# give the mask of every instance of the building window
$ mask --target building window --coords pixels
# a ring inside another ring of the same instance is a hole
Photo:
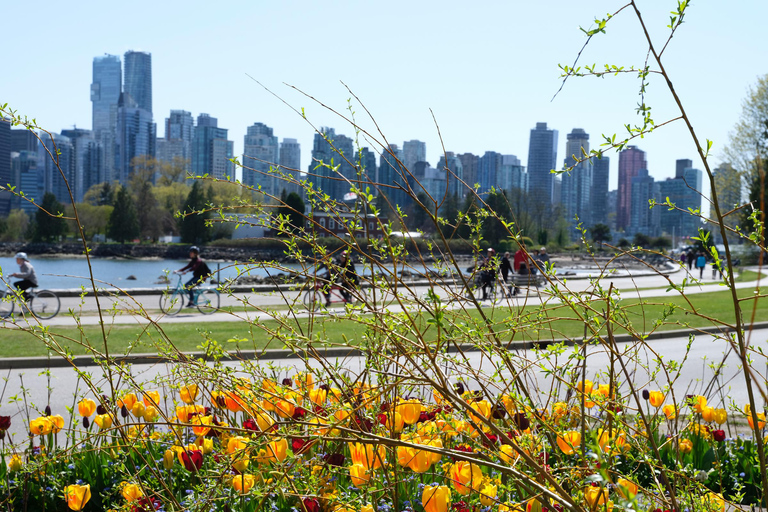
[[[371,220],[369,223],[368,229],[369,227],[369,231],[373,231],[374,229],[374,224]]]
[[[329,223],[328,226],[331,230],[335,229],[335,221],[333,219],[329,219]]]
[[[320,226],[323,228],[325,228],[325,218],[321,218],[320,221]]]

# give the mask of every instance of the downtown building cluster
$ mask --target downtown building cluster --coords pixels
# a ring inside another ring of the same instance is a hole
[[[243,142],[241,182],[266,197],[279,197],[284,193],[303,193],[298,181],[305,180],[337,201],[347,200],[353,181],[385,193],[390,203],[407,210],[416,195],[425,194],[439,202],[449,196],[461,201],[474,191],[482,197],[493,191],[502,191],[510,197],[524,198],[524,209],[549,228],[560,215],[572,227],[581,224],[585,229],[602,223],[630,238],[634,235],[684,237],[694,236],[701,223],[692,215],[662,207],[649,209],[649,199],[661,203],[668,199],[683,210],[699,211],[702,204],[702,174],[688,159],[677,160],[674,178],[658,181],[650,175],[644,151],[630,145],[618,154],[618,190],[609,191],[609,157],[585,159],[590,151],[589,133],[575,127],[567,136],[564,160],[558,161],[558,131],[540,122],[530,131],[527,166],[516,155],[487,151],[482,155],[446,151],[434,167],[427,161],[426,143],[415,139],[383,148],[356,147],[355,140],[327,126],[314,135],[310,163],[302,170],[300,145],[294,137],[279,141],[272,128],[259,121],[248,127]],[[128,51],[123,56],[107,55],[94,58],[90,93],[92,105],[92,129],[74,128],[39,137],[25,129],[12,129],[9,123],[0,121],[0,181],[37,200],[50,191],[63,203],[70,202],[67,182],[77,203],[91,186],[107,182],[129,183],[135,158],[144,156],[183,167],[186,172],[228,180],[235,180],[234,145],[215,117],[201,112],[196,118],[186,110],[171,110],[164,123],[164,137],[159,137],[153,113],[151,53]],[[735,171],[726,163],[716,170],[719,194],[729,207],[741,201],[740,181]],[[0,216],[17,207],[32,213],[37,207],[7,192],[0,194]],[[60,172],[49,155],[58,152]],[[570,229],[572,241],[580,236],[575,229]],[[552,169],[571,169],[561,174],[552,173]]]

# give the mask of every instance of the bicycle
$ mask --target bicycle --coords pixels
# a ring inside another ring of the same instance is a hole
[[[467,285],[466,287],[460,277],[454,281],[454,286],[453,297],[465,300],[472,300],[473,298],[479,302],[489,302],[493,305],[499,304],[502,300],[508,296],[505,284],[498,276],[490,282],[487,288],[487,298],[483,300],[483,281],[482,272],[475,271],[473,270],[468,277],[465,273]]]
[[[172,289],[165,290],[160,298],[160,308],[163,313],[170,316],[176,315],[182,310],[189,295],[189,291],[182,283],[182,278],[180,274],[178,280],[176,287]],[[220,294],[217,289],[208,287],[197,287],[192,289],[193,295],[192,303],[201,313],[206,315],[211,314],[218,310],[220,306]]]
[[[349,302],[345,297],[342,290],[347,290],[339,284],[331,283],[329,291],[329,303],[348,303],[356,305],[366,302],[367,298],[363,288],[358,287],[348,290],[350,297]],[[311,313],[326,305],[326,298],[324,292],[325,287],[330,284],[321,280],[316,280],[310,289],[304,295],[303,302],[306,307]]]
[[[53,291],[45,289],[30,288],[25,291],[29,298],[24,302],[20,292],[15,290],[4,290],[0,296],[0,317],[6,318],[13,314],[15,306],[16,299],[21,299],[23,303],[19,306],[23,315],[24,307],[29,311],[37,318],[43,320],[51,319],[57,315],[60,309],[60,299]]]

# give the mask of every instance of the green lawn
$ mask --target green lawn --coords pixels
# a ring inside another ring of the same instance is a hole
[[[329,316],[319,316],[313,322],[309,319],[289,320],[283,326],[272,320],[256,326],[242,322],[176,323],[145,327],[134,325],[116,325],[106,332],[111,355],[131,353],[154,353],[178,350],[183,352],[198,351],[214,341],[225,350],[255,350],[284,348],[283,339],[292,339],[299,345],[309,338],[339,345],[358,344],[367,330],[362,321],[371,321],[370,317],[340,320]],[[666,330],[713,325],[706,317],[732,323],[734,317],[728,290],[714,293],[690,295],[692,308],[680,297],[621,301],[625,318],[637,331]],[[583,324],[571,309],[561,304],[545,307],[510,308],[506,307],[484,308],[483,311],[503,340],[544,340],[556,338],[579,338],[583,333]],[[49,331],[32,332],[15,329],[3,329],[0,357],[43,356],[47,353],[45,338],[75,354],[89,353],[92,345],[98,353],[103,352],[103,339],[99,327],[87,326],[80,330],[68,327],[51,327]],[[463,332],[481,324],[481,315],[476,309],[447,311],[442,324],[460,340]],[[756,303],[755,320],[768,320],[768,299],[743,301],[746,319],[751,318],[752,308]],[[416,324],[426,340],[435,339],[436,327],[428,321],[428,314],[415,314]],[[381,330],[394,330],[398,322],[390,318],[380,323]],[[400,323],[403,336],[414,337],[416,329]],[[605,310],[605,303],[593,304],[597,311]],[[749,290],[741,290],[739,296],[748,297],[753,293]],[[656,321],[666,312],[666,319],[656,327]],[[618,324],[614,329],[615,333],[627,332]]]

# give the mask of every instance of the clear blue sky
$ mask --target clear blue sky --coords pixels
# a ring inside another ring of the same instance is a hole
[[[278,138],[297,138],[302,145],[302,169],[308,167],[314,128],[250,78],[255,78],[297,109],[304,108],[313,126],[334,126],[339,134],[353,135],[352,129],[332,113],[284,84],[292,85],[343,113],[350,96],[342,81],[362,100],[391,144],[417,138],[427,143],[428,159],[435,166],[442,151],[435,119],[447,151],[482,153],[488,150],[517,155],[526,165],[529,131],[540,121],[559,130],[558,162],[563,162],[566,136],[575,126],[586,129],[594,146],[601,142],[600,135],[621,132],[625,123],[635,123],[639,83],[635,76],[572,79],[555,101],[550,101],[560,84],[558,63],[571,64],[585,39],[578,27],[619,8],[623,2],[603,0],[531,2],[514,0],[478,2],[393,0],[385,3],[344,0],[314,1],[152,2],[137,0],[127,4],[89,0],[72,3],[47,1],[10,3],[4,6],[5,34],[0,99],[54,132],[73,125],[91,128],[90,87],[93,57],[106,53],[122,55],[128,49],[152,52],[154,114],[160,136],[164,135],[163,122],[172,108],[216,116],[240,152],[246,127],[256,121],[272,126]],[[723,1],[694,1],[684,23],[664,55],[665,64],[702,140],[713,139],[715,156],[738,117],[746,89],[767,71],[764,59],[764,24],[768,14],[766,2],[746,0],[727,6]],[[607,34],[594,38],[580,62],[641,67],[647,51],[640,26],[628,8],[609,24]],[[649,171],[658,179],[673,176],[676,158],[690,158],[703,169],[682,123],[635,143],[647,153]],[[640,9],[658,45],[666,38],[669,13],[677,2],[666,0],[640,0]],[[667,90],[655,77],[646,97],[657,123],[677,115]],[[355,103],[357,120],[383,140],[361,107]],[[616,187],[617,157],[611,155],[611,189]]]

